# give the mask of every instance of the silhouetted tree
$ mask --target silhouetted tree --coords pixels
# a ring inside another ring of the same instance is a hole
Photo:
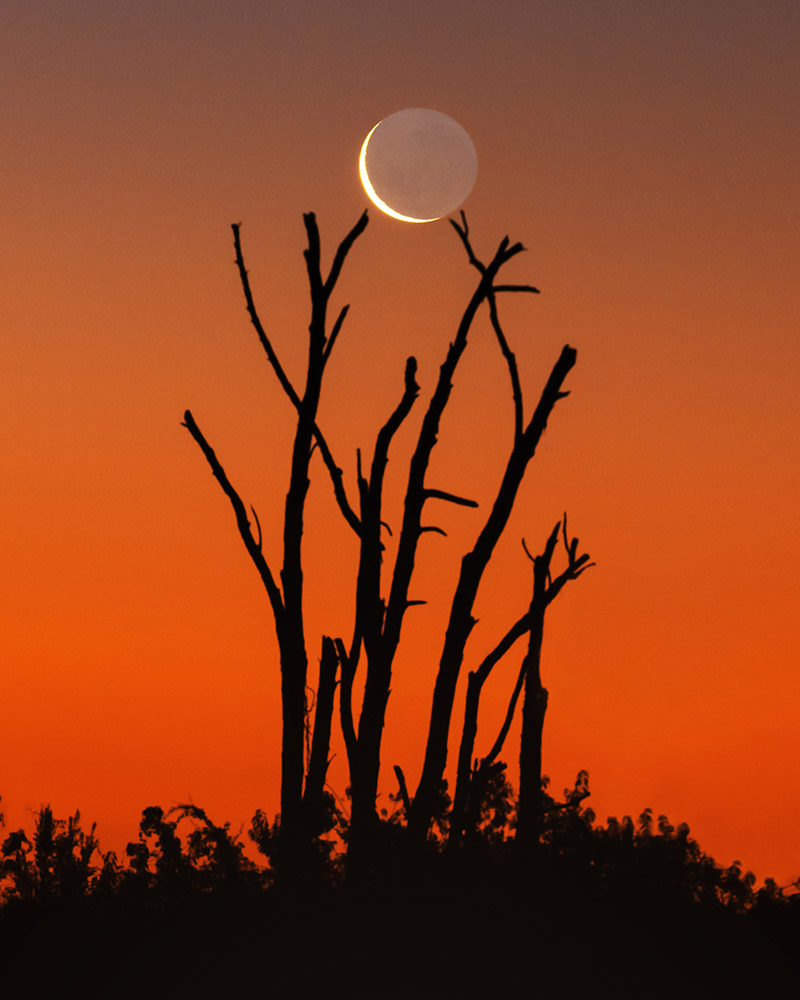
[[[315,835],[323,810],[321,799],[327,765],[333,685],[336,666],[330,643],[323,640],[311,770],[307,777],[304,756],[306,718],[307,652],[304,619],[302,541],[312,448],[318,447],[332,478],[336,498],[349,524],[358,533],[360,525],[342,489],[342,475],[318,426],[317,417],[324,372],[349,307],[343,306],[329,332],[327,311],[330,299],[348,252],[367,224],[366,211],[339,245],[327,278],[322,277],[319,232],[313,212],[304,215],[308,246],[304,252],[311,296],[308,361],[305,385],[302,395],[295,389],[284,370],[257,313],[241,249],[239,225],[233,225],[236,258],[249,316],[276,377],[297,413],[288,490],[284,509],[282,566],[277,580],[262,546],[262,535],[255,510],[251,507],[256,526],[255,536],[245,505],[188,409],[183,422],[200,448],[234,511],[239,533],[265,587],[274,618],[280,657],[282,708],[281,791],[280,836],[283,842],[280,855],[287,871],[302,865],[301,854]]]
[[[211,893],[231,895],[255,891],[263,885],[263,879],[255,864],[245,855],[242,843],[232,834],[228,822],[221,826],[214,824],[203,809],[193,804],[179,804],[166,812],[159,806],[148,807],[142,811],[138,840],[128,843],[126,850],[129,866],[126,889],[129,893],[136,888],[145,890],[153,901],[170,906],[189,897]],[[184,832],[178,829],[183,822]]]
[[[529,286],[499,285],[495,280],[500,266],[523,249],[521,244],[510,245],[506,237],[489,266],[482,263],[474,254],[462,213],[462,227],[454,224],[466,249],[470,263],[481,275],[479,287],[489,306],[491,322],[510,375],[514,408],[514,440],[493,504],[472,550],[463,557],[457,586],[453,597],[434,689],[425,755],[421,777],[412,805],[409,828],[413,839],[419,844],[426,838],[432,816],[434,800],[444,775],[453,704],[466,644],[476,620],[473,616],[473,607],[482,578],[506,525],[529,462],[533,457],[550,415],[558,400],[567,395],[562,389],[563,382],[576,361],[576,350],[566,345],[551,372],[530,420],[525,425],[523,398],[516,359],[508,344],[499,319],[496,300],[497,293],[509,291],[531,291]]]
[[[538,843],[541,832],[543,815],[542,784],[542,740],[544,721],[548,700],[548,691],[543,686],[541,676],[541,657],[546,609],[568,581],[575,579],[591,566],[588,554],[578,555],[578,538],[569,539],[566,513],[561,524],[555,525],[541,554],[530,557],[533,563],[533,591],[529,612],[530,621],[528,650],[520,672],[524,677],[524,693],[520,750],[520,771],[516,839],[520,847],[529,849]],[[563,542],[568,558],[568,565],[560,575],[553,579],[550,568],[560,526],[563,532]]]
[[[488,265],[478,260],[473,251],[464,214],[460,224],[451,221],[467,251],[469,261],[479,272],[479,282],[467,305],[439,373],[438,381],[425,413],[410,463],[404,502],[404,514],[387,596],[383,597],[381,579],[383,544],[381,539],[383,477],[391,440],[418,396],[415,358],[407,359],[404,394],[377,436],[369,476],[363,473],[359,452],[358,477],[360,504],[360,557],[356,593],[356,619],[349,648],[337,639],[342,678],[340,700],[342,727],[350,765],[352,809],[348,854],[351,870],[370,867],[370,845],[376,843],[378,816],[376,805],[382,737],[394,663],[406,610],[422,601],[409,598],[418,544],[424,532],[444,532],[439,527],[422,523],[423,509],[430,499],[477,507],[474,501],[425,484],[429,461],[438,436],[441,419],[450,398],[454,374],[467,345],[469,330],[482,303],[488,303],[492,326],[510,373],[515,416],[515,442],[495,503],[473,552],[465,557],[453,604],[436,687],[423,776],[416,796],[412,802],[401,771],[396,767],[410,826],[418,841],[427,839],[443,787],[447,732],[461,658],[473,622],[471,610],[480,580],[508,518],[519,485],[554,404],[564,394],[559,389],[576,353],[565,347],[529,424],[523,427],[523,401],[516,360],[501,327],[495,297],[504,292],[538,292],[531,286],[498,283],[500,269],[524,248],[504,238]],[[357,726],[351,694],[362,648],[367,662],[364,694]]]
[[[550,566],[561,523],[556,524],[548,539],[543,554],[531,558],[534,564],[534,580],[533,595],[527,612],[519,618],[477,668],[469,673],[458,763],[457,779],[449,844],[454,847],[459,845],[463,836],[474,831],[489,783],[497,780],[506,765],[498,760],[511,725],[520,694],[525,686],[525,704],[540,703],[541,718],[536,741],[536,726],[532,725],[533,713],[529,710],[527,727],[523,724],[520,766],[525,775],[526,795],[530,797],[530,788],[541,789],[541,732],[548,693],[541,687],[540,663],[545,611],[569,580],[575,579],[591,565],[588,555],[577,556],[577,539],[568,540],[566,514],[563,520],[564,545],[568,556],[568,567],[554,579],[551,575]],[[528,653],[523,660],[499,734],[488,754],[472,766],[481,693],[484,685],[494,667],[522,636],[529,635]],[[528,687],[531,683],[538,686],[539,694],[534,690],[529,702]],[[532,839],[539,839],[534,831]],[[525,803],[522,811],[530,807]]]
[[[366,213],[340,244],[327,280],[321,276],[319,236],[313,214],[304,216],[309,243],[305,255],[312,301],[306,386],[302,397],[291,384],[258,317],[241,251],[238,226],[233,226],[236,257],[249,316],[276,376],[298,415],[284,515],[283,563],[278,582],[263,551],[260,527],[254,508],[255,534],[245,506],[189,410],[184,421],[233,507],[241,538],[259,573],[272,607],[281,659],[283,725],[280,822],[268,826],[271,857],[287,868],[298,866],[290,859],[321,833],[326,813],[324,795],[336,674],[340,671],[340,716],[350,772],[351,806],[348,834],[348,855],[351,868],[369,870],[380,820],[376,806],[382,739],[394,661],[407,608],[424,601],[410,597],[418,544],[423,533],[445,531],[422,520],[426,503],[437,500],[476,508],[475,501],[426,484],[429,462],[473,321],[484,302],[488,304],[491,324],[509,373],[514,411],[514,440],[496,496],[472,551],[464,555],[439,663],[422,775],[413,800],[398,768],[409,831],[417,843],[426,841],[443,789],[450,718],[464,650],[475,620],[471,614],[481,580],[508,520],[523,477],[557,400],[568,394],[560,388],[577,355],[570,346],[563,350],[526,425],[518,367],[499,320],[497,298],[501,293],[538,292],[530,285],[500,283],[498,276],[504,265],[524,249],[504,238],[488,265],[475,256],[463,212],[460,223],[451,221],[479,277],[443,363],[411,456],[403,504],[403,518],[386,595],[382,584],[383,542],[383,483],[391,443],[419,394],[416,359],[408,358],[401,397],[377,435],[368,472],[357,452],[358,513],[348,501],[341,472],[316,421],[324,370],[348,309],[344,306],[328,335],[326,323],[328,302],[350,248],[366,225]],[[359,541],[353,633],[350,640],[323,638],[313,732],[307,762],[304,758],[307,659],[302,596],[302,533],[312,448],[318,447],[331,479],[339,509]],[[361,711],[353,709],[353,688],[363,648],[366,665]],[[275,835],[283,842],[277,850],[273,842]]]
[[[354,865],[359,851],[367,851],[374,838],[378,817],[376,806],[382,736],[394,661],[407,608],[423,602],[409,597],[419,539],[426,532],[444,533],[441,528],[422,523],[424,506],[432,499],[476,508],[475,501],[425,484],[431,454],[437,441],[441,419],[450,398],[454,374],[467,345],[469,330],[482,303],[489,302],[493,324],[511,371],[516,401],[518,390],[517,368],[500,329],[495,302],[497,292],[537,292],[533,286],[496,284],[499,269],[523,249],[520,243],[511,246],[505,237],[488,266],[477,261],[470,246],[466,221],[462,213],[462,225],[452,222],[481,276],[467,305],[439,373],[438,381],[425,413],[410,463],[404,502],[404,512],[387,598],[382,597],[381,574],[383,544],[381,540],[383,476],[392,437],[408,414],[420,390],[416,382],[417,362],[413,357],[407,360],[403,396],[377,437],[368,479],[362,473],[359,455],[358,481],[361,506],[360,559],[356,593],[356,621],[349,650],[340,639],[337,645],[342,666],[341,715],[351,774],[352,805],[350,859]],[[427,816],[423,835],[427,836],[444,776],[441,772],[418,804],[408,803],[412,823],[424,800]],[[352,688],[362,645],[367,659],[365,687],[357,729],[352,706]]]
[[[26,902],[46,903],[51,901],[72,902],[89,894],[100,873],[92,864],[92,858],[99,850],[95,834],[96,824],[87,832],[81,828],[79,811],[65,820],[55,818],[50,806],[46,805],[39,810],[32,839],[21,829],[8,834],[0,847],[0,886],[3,896]],[[113,855],[108,855],[103,858],[103,866],[113,866],[115,862]]]

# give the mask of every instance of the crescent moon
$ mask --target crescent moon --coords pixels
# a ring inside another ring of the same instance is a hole
[[[444,113],[424,108],[409,108],[394,113],[379,121],[366,135],[359,155],[359,175],[367,197],[384,213],[398,220],[418,224],[433,222],[449,214],[461,205],[473,187],[477,171],[477,156],[471,138],[459,123]]]
[[[368,176],[366,164],[367,149],[371,136],[382,122],[378,122],[367,135],[361,149],[359,161],[359,170],[362,184],[368,196],[379,209],[390,216],[399,220],[414,223],[423,223],[435,221],[442,216],[437,216],[427,219],[413,217],[404,215],[397,212],[378,196]]]

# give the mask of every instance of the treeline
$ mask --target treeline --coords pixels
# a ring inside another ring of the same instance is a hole
[[[270,857],[280,840],[262,812],[257,812],[246,835],[263,860],[249,858],[242,836],[215,822],[197,805],[145,808],[137,835],[120,855],[103,851],[94,826],[85,830],[79,813],[61,820],[45,805],[30,830],[3,831],[0,865],[0,953],[7,978],[16,972],[26,981],[35,955],[48,954],[53,965],[37,971],[42,990],[74,978],[96,983],[97,995],[140,995],[144,976],[152,996],[165,996],[180,983],[205,996],[234,982],[250,990],[264,977],[277,989],[354,996],[448,995],[479,996],[490,987],[491,974],[517,989],[543,983],[558,996],[586,996],[591,982],[628,989],[636,978],[662,970],[647,992],[658,997],[678,988],[691,997],[693,985],[728,983],[728,990],[774,988],[799,972],[800,881],[781,888],[770,878],[757,888],[755,876],[736,863],[723,867],[700,848],[685,822],[676,826],[651,810],[599,824],[586,804],[589,777],[583,771],[559,801],[544,792],[543,832],[534,860],[515,843],[516,799],[502,772],[495,775],[482,803],[474,835],[455,852],[446,836],[453,811],[445,788],[426,848],[420,853],[408,837],[399,793],[380,817],[381,838],[387,863],[369,888],[347,886],[344,863],[350,816],[329,797],[329,828],[303,881],[289,890],[275,879]]]
[[[543,792],[545,806],[542,838],[534,857],[519,851],[514,836],[517,823],[515,795],[503,773],[496,774],[487,790],[472,837],[455,852],[447,836],[453,809],[445,786],[442,790],[435,820],[424,851],[417,851],[403,821],[401,795],[389,796],[391,807],[381,810],[380,833],[385,865],[374,873],[373,890],[393,891],[398,887],[481,885],[535,874],[537,884],[632,903],[638,900],[691,906],[705,910],[744,914],[756,908],[800,908],[800,879],[781,887],[770,877],[756,889],[756,876],[737,861],[726,867],[702,850],[685,822],[676,826],[648,807],[636,819],[609,817],[603,826],[583,803],[588,795],[588,772],[582,771],[560,801]],[[216,825],[201,807],[184,803],[166,811],[157,805],[143,809],[137,839],[128,842],[123,856],[102,850],[94,824],[85,831],[79,811],[66,819],[55,818],[49,805],[39,809],[30,835],[23,829],[4,831],[0,853],[0,907],[9,911],[20,907],[134,900],[155,908],[210,894],[259,895],[274,887],[274,853],[280,842],[264,811],[256,811],[246,835],[264,859],[259,863],[248,854],[241,834],[233,834],[228,823]],[[349,814],[328,794],[329,830],[307,862],[302,885],[294,884],[291,891],[338,891],[346,886],[345,856],[350,830]]]

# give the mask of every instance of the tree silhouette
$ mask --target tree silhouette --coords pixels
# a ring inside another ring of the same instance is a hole
[[[409,461],[401,526],[388,582],[383,583],[384,476],[392,440],[419,396],[416,358],[407,359],[402,393],[376,437],[368,470],[357,451],[357,512],[348,500],[342,473],[316,420],[324,372],[348,309],[343,307],[328,334],[327,315],[329,300],[350,248],[367,225],[366,212],[338,247],[327,279],[321,275],[319,234],[313,214],[304,215],[308,244],[305,254],[312,303],[305,391],[300,395],[289,380],[257,313],[242,252],[238,225],[233,226],[236,260],[249,316],[277,379],[298,414],[284,513],[283,562],[278,580],[264,551],[258,518],[252,506],[255,534],[246,507],[189,410],[184,421],[233,508],[239,533],[264,585],[272,609],[280,653],[283,724],[280,822],[271,825],[260,817],[258,841],[287,870],[302,867],[301,857],[329,823],[325,788],[337,672],[340,680],[340,719],[350,773],[351,812],[347,828],[349,868],[352,876],[368,875],[377,861],[380,819],[376,806],[380,773],[382,740],[395,660],[408,607],[425,602],[410,596],[417,552],[423,534],[444,530],[423,520],[427,504],[433,500],[476,508],[477,502],[427,483],[428,468],[458,366],[480,307],[487,303],[491,325],[509,374],[514,416],[514,438],[496,494],[472,550],[464,555],[451,606],[434,689],[423,768],[416,794],[411,798],[401,768],[396,767],[411,842],[424,843],[441,805],[452,709],[465,648],[475,621],[473,610],[480,583],[509,518],[527,468],[557,401],[568,394],[561,387],[577,356],[574,348],[564,346],[527,424],[517,363],[499,320],[498,297],[506,293],[538,293],[532,285],[501,283],[500,270],[525,248],[505,237],[488,263],[480,261],[473,249],[465,216],[451,222],[479,278],[444,358]],[[302,533],[313,448],[318,448],[330,477],[339,510],[358,539],[359,558],[355,589],[355,615],[350,639],[323,637],[310,753],[305,761],[307,646],[304,626]],[[456,843],[466,822],[466,781],[456,793]],[[353,706],[353,688],[363,653],[366,666],[360,710]],[[534,605],[513,633],[516,639],[537,626]],[[477,708],[463,744],[465,753],[477,727]]]
[[[472,550],[462,557],[460,574],[453,598],[434,690],[423,769],[412,807],[409,828],[413,839],[418,843],[425,840],[431,821],[435,797],[444,775],[452,709],[466,644],[476,620],[473,616],[474,603],[484,573],[507,523],[526,470],[540,440],[550,415],[558,400],[568,395],[561,386],[576,360],[576,351],[568,345],[564,347],[551,372],[529,421],[525,425],[523,398],[516,359],[508,344],[499,319],[496,297],[499,292],[532,291],[530,286],[501,285],[494,282],[500,267],[524,248],[518,243],[510,246],[507,238],[503,240],[491,263],[485,266],[474,254],[465,220],[462,213],[462,226],[454,225],[466,249],[469,260],[481,276],[479,287],[489,306],[492,326],[509,371],[514,405],[514,440],[494,502]]]
[[[599,825],[583,803],[589,788],[585,771],[557,802],[543,779],[540,861],[532,884],[510,836],[514,826],[513,794],[502,770],[492,773],[479,816],[480,851],[461,856],[454,868],[440,852],[425,855],[424,881],[408,879],[401,863],[394,880],[370,887],[305,883],[286,892],[244,854],[239,839],[193,804],[143,810],[138,839],[129,845],[123,865],[101,851],[94,835],[82,832],[78,815],[62,822],[45,806],[37,813],[33,835],[15,829],[0,844],[0,960],[4,987],[43,997],[74,983],[87,996],[259,994],[265,983],[278,992],[317,992],[354,997],[429,995],[479,996],[499,987],[510,993],[546,988],[555,995],[584,995],[585,983],[572,990],[573,978],[591,973],[593,989],[627,995],[648,976],[652,996],[781,996],[797,985],[800,880],[782,888],[769,878],[757,892],[753,875],[736,862],[724,867],[702,851],[684,822],[676,826],[650,809]],[[392,851],[405,837],[402,796],[397,793],[381,827],[385,848]],[[448,799],[440,787],[433,823],[438,843],[448,832]],[[407,956],[395,970],[390,961],[396,955]]]
[[[304,620],[302,538],[312,449],[317,446],[331,475],[338,504],[351,527],[358,533],[360,526],[342,489],[342,475],[318,426],[317,417],[324,372],[349,307],[344,305],[329,331],[327,308],[348,252],[367,225],[366,211],[339,245],[327,278],[322,277],[319,232],[313,212],[304,215],[308,246],[304,252],[311,299],[308,361],[305,385],[302,395],[295,389],[284,370],[257,313],[241,248],[239,225],[233,224],[236,258],[249,316],[277,379],[298,414],[284,512],[282,565],[278,582],[262,546],[262,535],[255,510],[251,507],[257,530],[255,537],[245,505],[188,409],[183,422],[200,448],[234,511],[239,533],[261,579],[271,605],[280,655],[282,712],[280,854],[287,871],[299,867],[304,846],[319,832],[318,825],[323,812],[322,795],[327,764],[336,664],[331,642],[323,640],[319,689],[315,716],[312,759],[308,776],[304,757],[308,660]]]
[[[422,523],[426,502],[437,500],[475,508],[475,501],[426,484],[426,476],[442,418],[450,398],[455,372],[466,348],[470,330],[480,306],[488,301],[492,324],[510,372],[515,408],[515,448],[494,509],[472,555],[465,558],[461,581],[455,597],[435,695],[425,768],[419,790],[412,803],[406,792],[410,828],[427,838],[443,776],[442,737],[446,745],[446,731],[460,660],[472,624],[471,609],[480,578],[507,519],[527,460],[531,457],[559,391],[561,382],[574,361],[574,351],[567,347],[546,392],[546,402],[538,408],[528,428],[522,429],[522,400],[515,357],[509,349],[498,318],[496,296],[503,292],[538,292],[530,285],[499,285],[496,280],[501,268],[524,248],[503,238],[488,266],[479,261],[472,250],[466,219],[462,213],[461,224],[451,220],[480,279],[465,309],[439,372],[438,380],[425,413],[410,463],[404,498],[404,512],[387,598],[382,597],[381,580],[382,557],[381,526],[383,475],[392,438],[410,410],[418,394],[416,358],[407,359],[403,396],[377,437],[368,479],[362,473],[359,455],[359,492],[361,503],[360,561],[356,593],[356,621],[349,650],[340,639],[337,643],[342,669],[341,716],[351,775],[352,805],[350,860],[357,867],[359,853],[367,854],[374,839],[378,817],[375,805],[379,778],[381,743],[394,661],[407,608],[423,602],[409,598],[419,540],[425,532],[445,532],[437,526]],[[352,706],[352,688],[362,646],[367,660],[364,695],[357,729]],[[400,771],[401,791],[406,788]]]
[[[578,555],[578,539],[568,537],[566,513],[562,523],[555,525],[541,554],[530,557],[533,564],[533,591],[529,612],[530,621],[528,650],[521,671],[524,676],[524,693],[520,755],[519,797],[516,838],[519,845],[527,849],[538,844],[541,833],[543,816],[542,783],[542,736],[548,700],[548,693],[541,681],[541,654],[546,609],[568,581],[575,579],[591,566],[588,554]],[[556,578],[552,577],[550,567],[560,527],[563,533],[563,542],[568,558],[568,566]]]
[[[114,854],[100,855],[95,823],[88,832],[82,829],[79,810],[65,820],[55,818],[50,805],[44,805],[38,812],[32,839],[21,828],[8,834],[0,847],[0,887],[4,896],[29,903],[73,902],[89,894],[98,883],[107,878],[116,865]],[[103,865],[98,869],[92,862],[96,854],[102,857]]]
[[[520,694],[525,691],[520,756],[520,798],[517,839],[521,843],[538,841],[541,823],[541,740],[548,693],[541,685],[540,667],[545,611],[569,580],[576,579],[586,569],[593,565],[586,554],[577,556],[578,539],[568,540],[566,515],[554,528],[541,555],[531,556],[523,541],[523,546],[534,567],[533,593],[528,610],[507,632],[476,670],[469,673],[449,845],[456,847],[475,830],[489,784],[495,781],[506,765],[498,760],[511,725]],[[527,633],[529,637],[528,653],[523,660],[500,731],[488,754],[472,766],[481,692],[493,668],[521,637]],[[550,567],[560,528],[563,532],[563,539],[569,565],[556,577],[552,577]],[[535,825],[528,821],[530,810],[539,817]]]

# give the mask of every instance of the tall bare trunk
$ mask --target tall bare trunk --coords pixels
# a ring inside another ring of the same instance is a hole
[[[279,586],[262,549],[261,529],[254,511],[258,535],[254,537],[247,510],[188,410],[184,423],[201,448],[235,511],[239,532],[265,586],[273,612],[280,655],[282,711],[281,780],[281,813],[278,856],[287,876],[292,877],[302,863],[302,855],[308,840],[317,834],[309,817],[320,814],[323,743],[326,761],[330,730],[325,737],[325,719],[319,715],[318,752],[304,809],[306,690],[308,665],[303,608],[303,537],[305,505],[309,487],[309,468],[314,444],[318,447],[332,479],[337,502],[352,529],[358,533],[361,527],[344,494],[341,471],[336,465],[317,423],[323,373],[347,312],[345,305],[328,334],[327,327],[327,306],[349,249],[368,224],[365,212],[338,247],[327,278],[322,277],[319,232],[313,212],[303,216],[309,245],[304,252],[311,298],[308,357],[305,386],[301,397],[289,380],[256,311],[241,248],[238,224],[233,226],[236,260],[250,318],[276,377],[298,414],[284,512],[282,561]],[[330,648],[325,656],[324,681],[329,683],[333,652]],[[322,713],[329,710],[324,700]]]
[[[447,748],[453,703],[466,644],[475,622],[472,611],[481,579],[509,517],[527,466],[533,455],[555,404],[564,394],[561,389],[564,380],[576,361],[576,350],[565,345],[548,379],[529,424],[517,437],[492,509],[472,551],[463,557],[460,575],[453,601],[434,691],[425,757],[421,778],[413,804],[410,828],[413,839],[420,843],[426,838],[432,819],[436,795],[443,779],[447,758]]]
[[[544,722],[548,701],[548,693],[541,683],[541,657],[545,611],[545,593],[548,568],[540,557],[536,558],[534,572],[534,595],[531,607],[533,617],[525,666],[525,679],[520,750],[520,777],[517,818],[516,844],[527,849],[538,844],[542,823],[542,742]]]

